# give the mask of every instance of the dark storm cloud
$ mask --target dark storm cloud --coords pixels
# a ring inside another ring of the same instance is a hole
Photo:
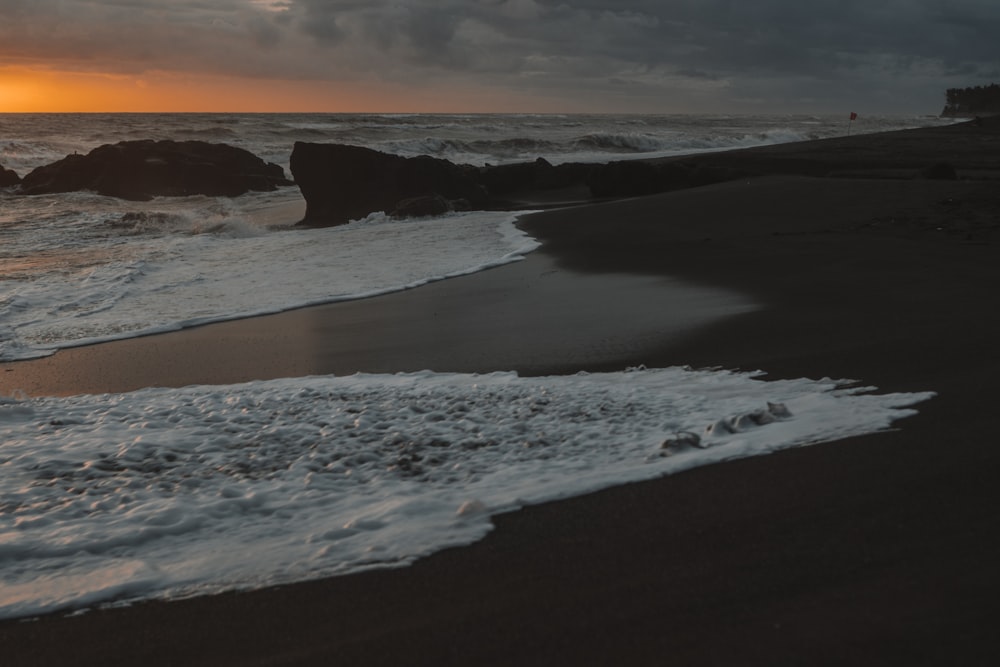
[[[386,74],[417,63],[477,75],[510,74],[507,84],[621,93],[630,81],[636,89],[697,89],[706,82],[727,86],[733,94],[749,98],[761,94],[805,101],[838,94],[891,96],[890,90],[931,86],[935,96],[950,77],[982,78],[994,74],[1000,57],[996,36],[1000,31],[1000,3],[977,1],[898,0],[885,2],[854,0],[755,0],[647,0],[603,1],[509,0],[346,3],[299,0],[287,3],[300,28],[322,41],[356,44],[358,38],[379,46]],[[324,39],[324,23],[336,25],[335,39]]]
[[[604,94],[649,101],[687,96],[705,103],[731,101],[827,105],[838,97],[876,96],[922,104],[941,95],[944,86],[980,83],[997,74],[999,58],[1000,4],[994,0],[809,0],[566,0],[372,0],[364,2],[345,0],[3,0],[0,4],[0,63],[46,60],[65,66],[105,68],[112,71],[185,70],[280,78],[384,80],[424,85],[449,81],[585,100]]]
[[[805,69],[819,75],[844,67],[860,67],[870,57],[888,55],[902,59],[933,58],[947,63],[962,62],[971,56],[982,59],[998,57],[995,28],[1000,27],[1000,2],[930,2],[921,0],[880,2],[852,0],[768,1],[699,0],[654,2],[635,0],[624,3],[571,3],[578,12],[600,13],[612,6],[620,13],[624,8],[657,21],[655,30],[630,33],[630,47],[624,49],[612,39],[606,42],[613,52],[664,64],[717,69],[721,72],[775,71],[797,73]],[[548,1],[546,5],[557,9],[562,4]]]
[[[92,70],[113,73],[139,73],[150,70],[214,72],[247,75],[262,72],[277,75],[280,69],[270,66],[266,53],[281,43],[287,27],[281,25],[277,12],[268,9],[268,4],[239,0],[157,2],[145,0],[4,0],[0,5],[0,64],[47,64],[58,69]]]

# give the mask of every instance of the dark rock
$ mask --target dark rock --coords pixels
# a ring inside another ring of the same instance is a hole
[[[558,189],[585,184],[594,169],[594,165],[587,163],[565,163],[553,167],[536,174],[536,187],[543,190]]]
[[[31,195],[90,190],[99,194],[133,200],[145,200],[157,196],[174,196],[201,195],[234,197],[250,191],[270,191],[284,185],[291,185],[280,166],[265,162],[248,151],[228,145],[196,141],[142,140],[99,146],[86,155],[75,154],[32,171],[21,181],[21,193]]]
[[[486,188],[491,196],[499,196],[530,191],[559,189],[583,183],[594,167],[588,164],[570,163],[554,166],[541,157],[532,162],[493,166],[488,165],[479,169],[474,175],[475,179]]]
[[[398,202],[390,215],[396,218],[402,218],[423,217],[441,215],[455,210],[451,202],[437,194],[406,199]]]
[[[957,172],[955,168],[952,164],[944,162],[938,162],[922,170],[921,175],[923,178],[935,180],[958,180]]]
[[[21,180],[17,173],[10,169],[6,169],[0,164],[0,187],[10,187],[18,184]]]
[[[487,200],[487,192],[471,176],[475,168],[456,165],[448,161],[427,156],[406,158],[356,146],[296,142],[291,157],[291,171],[306,201],[307,209],[302,224],[315,225],[336,225],[362,218],[375,211],[394,211],[398,202],[416,197],[439,196],[447,200],[466,199],[472,207],[484,206]]]
[[[488,165],[479,169],[474,179],[485,187],[491,196],[502,195],[533,188],[536,178],[536,174],[539,170],[550,169],[552,165],[540,158],[534,163],[520,163],[496,166]]]

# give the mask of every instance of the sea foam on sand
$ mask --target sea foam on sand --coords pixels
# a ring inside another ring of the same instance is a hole
[[[0,283],[0,361],[45,357],[62,348],[170,331],[202,324],[278,312],[304,306],[376,296],[517,261],[540,245],[513,225],[519,212],[472,211],[431,218],[393,220],[380,212],[347,225],[318,229],[287,227],[274,229],[255,223],[264,205],[250,196],[240,198],[235,210],[209,216],[206,201],[189,197],[180,202],[156,202],[159,209],[136,217],[149,222],[136,228],[99,222],[107,213],[74,214],[87,219],[80,242],[87,251],[61,250],[60,271],[50,267]],[[53,253],[26,242],[23,255],[43,257]],[[89,238],[95,227],[108,236],[98,244]],[[35,236],[46,241],[51,231],[44,229]]]
[[[481,375],[432,373],[284,379],[236,385],[142,390],[125,394],[0,400],[0,617],[22,617],[116,601],[173,597],[255,587],[406,563],[444,547],[471,543],[490,531],[490,514],[712,463],[886,429],[931,393],[876,395],[873,390],[827,379],[763,381],[758,374],[671,368],[524,379],[510,372]],[[733,419],[735,430],[710,428],[722,419],[766,410],[768,403],[782,403],[788,410],[769,423]],[[662,442],[684,431],[700,433],[700,448],[662,449]]]

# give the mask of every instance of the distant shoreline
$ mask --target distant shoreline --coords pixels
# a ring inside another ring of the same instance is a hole
[[[1000,111],[961,112],[950,112],[944,111],[939,117],[946,118],[969,119],[982,118],[987,118],[1000,116]]]

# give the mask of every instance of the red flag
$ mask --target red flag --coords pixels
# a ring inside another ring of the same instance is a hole
[[[856,112],[851,112],[850,115],[850,120],[852,121],[856,120],[858,116]]]

